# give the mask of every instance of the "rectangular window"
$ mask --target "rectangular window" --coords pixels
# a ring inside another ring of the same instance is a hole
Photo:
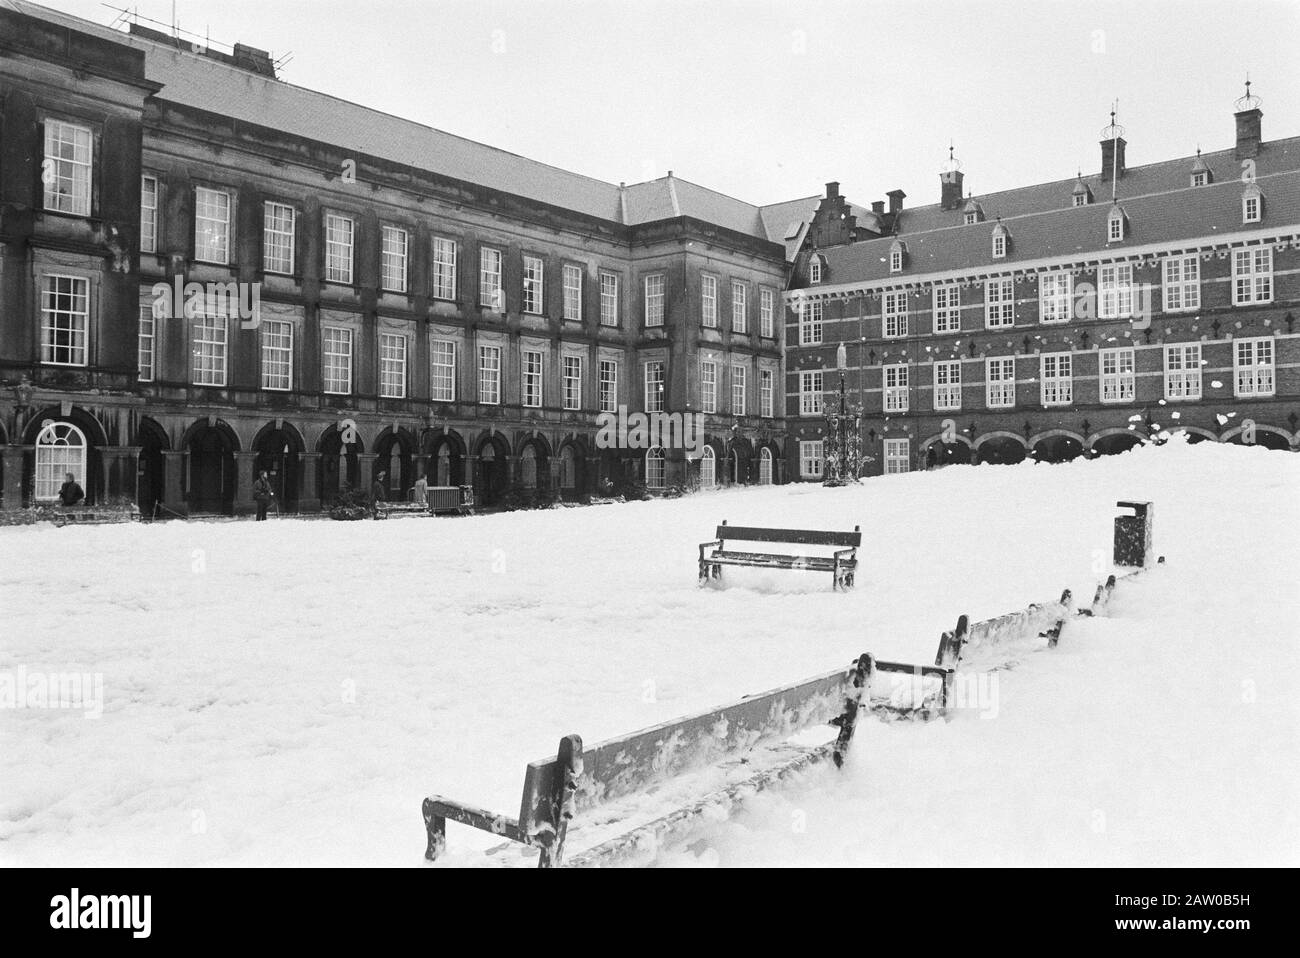
[[[613,273],[600,272],[600,321],[603,326],[617,327],[619,319],[619,276]]]
[[[960,307],[960,288],[956,285],[943,285],[934,287],[933,296],[934,322],[934,333],[960,332],[961,328]]]
[[[430,389],[430,400],[437,402],[453,402],[456,398],[456,357],[457,347],[455,342],[434,340],[430,344],[431,366]]]
[[[800,312],[800,345],[815,345],[822,343],[823,327],[823,303],[803,303]]]
[[[287,321],[263,320],[260,324],[262,380],[262,388],[267,390],[286,391],[292,389],[293,342],[293,324]]]
[[[760,369],[760,416],[764,418],[772,418],[774,414],[774,372],[769,369]]]
[[[152,305],[142,305],[139,310],[138,331],[138,379],[142,382],[152,382],[155,378],[156,328]]]
[[[223,315],[205,313],[195,318],[193,330],[193,380],[194,385],[222,387],[226,386],[227,358],[227,341],[228,331],[227,318]]]
[[[910,439],[884,439],[884,471],[885,475],[906,473],[910,471]]]
[[[390,292],[405,293],[408,287],[408,257],[409,235],[405,229],[385,225],[382,230],[381,265],[381,281],[383,290]]]
[[[1131,347],[1100,350],[1099,357],[1100,379],[1100,398],[1103,403],[1130,402],[1135,398],[1135,350]]]
[[[327,327],[322,328],[323,390],[326,394],[341,395],[349,395],[352,391],[352,372],[353,334],[351,329],[344,327]]]
[[[1201,395],[1201,350],[1199,344],[1165,346],[1165,399],[1172,400],[1199,399]]]
[[[1099,267],[1099,314],[1102,319],[1129,318],[1133,317],[1133,270],[1131,264],[1117,264]]]
[[[645,411],[650,412],[661,412],[665,410],[665,365],[661,360],[644,363]]]
[[[823,441],[801,441],[799,445],[800,453],[800,477],[808,479],[821,479],[823,474]]]
[[[540,315],[544,313],[544,264],[541,258],[530,256],[523,256],[524,271],[523,278],[523,288],[522,311],[529,314]]]
[[[747,286],[739,282],[732,282],[732,331],[740,333],[747,333]]]
[[[326,281],[341,284],[351,284],[353,280],[355,222],[351,218],[335,214],[326,214]]]
[[[986,299],[985,304],[987,329],[1013,326],[1015,322],[1015,303],[1014,284],[1012,278],[1006,278],[986,281]]]
[[[617,412],[618,402],[618,362],[611,360],[601,360],[599,364],[599,411],[604,412]]]
[[[524,407],[537,408],[542,406],[544,355],[539,351],[524,350],[522,354],[521,368],[522,372],[521,393],[521,402]]]
[[[717,278],[709,275],[703,275],[701,293],[702,315],[702,326],[709,328],[716,328],[718,324],[717,303]]]
[[[44,208],[51,211],[89,217],[92,210],[93,137],[90,129],[47,118],[45,125],[45,151],[42,178],[44,185]]]
[[[582,405],[582,358],[577,356],[564,356],[563,361],[563,409],[568,410],[580,410]]]
[[[1041,401],[1043,406],[1052,406],[1069,405],[1072,401],[1072,357],[1070,353],[1044,354],[1040,358],[1041,390]]]
[[[905,364],[893,364],[882,367],[882,376],[884,399],[884,409],[885,413],[896,412],[907,412],[909,408],[909,367]]]
[[[157,251],[158,231],[158,211],[159,187],[157,178],[151,175],[144,175],[141,179],[141,203],[140,252],[153,253]]]
[[[882,297],[883,337],[888,338],[896,338],[906,336],[908,332],[908,310],[907,295],[905,291],[885,292]]]
[[[379,394],[381,398],[399,399],[406,397],[406,373],[407,337],[401,334],[381,333],[379,337]]]
[[[1254,223],[1261,221],[1261,209],[1259,196],[1253,195],[1247,195],[1243,197],[1243,223]]]
[[[1072,317],[1073,275],[1065,272],[1043,273],[1039,278],[1040,323],[1059,323],[1069,321]]]
[[[1269,337],[1235,340],[1234,346],[1235,395],[1240,398],[1273,396],[1275,391],[1274,360],[1274,341]]]
[[[769,288],[760,288],[760,336],[767,338],[775,338],[775,291]]]
[[[800,373],[800,416],[820,415],[822,411],[823,385],[823,375],[821,371]]]
[[[1245,305],[1255,303],[1268,303],[1272,301],[1272,247],[1235,250],[1233,256],[1233,275],[1234,305]]]
[[[1195,255],[1166,257],[1163,264],[1163,306],[1166,311],[1195,310],[1200,308],[1199,271],[1199,257]]]
[[[479,349],[479,404],[499,405],[501,401],[501,347],[481,345]]]
[[[943,361],[934,363],[934,410],[959,410],[961,406],[961,385],[962,381],[960,361]]]
[[[201,187],[195,189],[195,258],[200,261],[224,265],[229,263],[231,209],[231,196],[229,192]]]
[[[567,321],[581,322],[582,318],[582,288],[583,272],[581,267],[574,265],[564,265],[563,270],[563,318]]]
[[[665,280],[663,274],[656,274],[645,277],[644,284],[644,302],[645,326],[663,326],[665,315],[664,306]]]
[[[732,401],[732,415],[737,416],[746,415],[747,367],[740,365],[732,365],[731,369]]]
[[[435,299],[454,301],[457,295],[457,275],[458,253],[456,240],[444,237],[433,237],[433,261],[432,294]]]
[[[986,359],[986,405],[990,408],[1009,408],[1015,406],[1015,360],[1012,356]]]
[[[288,275],[292,275],[294,268],[296,210],[291,205],[275,202],[265,202],[264,207],[263,265],[264,272]]]
[[[52,365],[87,366],[89,309],[89,282],[86,278],[52,275],[43,278],[41,305],[42,339],[42,363]]]
[[[482,307],[497,311],[504,311],[504,300],[502,290],[502,253],[496,249],[485,247],[480,249],[480,281],[479,302]]]
[[[702,412],[706,414],[715,414],[717,410],[717,363],[706,361],[701,363],[701,402]]]

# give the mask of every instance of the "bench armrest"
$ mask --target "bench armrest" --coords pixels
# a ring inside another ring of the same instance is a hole
[[[855,557],[857,547],[850,547],[842,550],[836,550],[834,554],[837,559],[846,556]]]
[[[723,543],[722,540],[714,540],[709,542],[701,543],[699,547],[699,557],[701,561],[705,559],[705,550],[712,547],[721,547]]]

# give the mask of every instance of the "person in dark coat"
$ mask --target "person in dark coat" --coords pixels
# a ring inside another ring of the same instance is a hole
[[[264,469],[253,485],[253,497],[257,505],[256,521],[266,521],[268,507],[274,495],[267,473]]]
[[[65,480],[60,489],[59,496],[60,504],[66,508],[75,506],[81,502],[85,496],[83,489],[75,480],[74,474],[70,472],[65,474]]]
[[[386,476],[386,472],[379,472],[372,485],[371,492],[371,502],[372,510],[377,516],[378,512],[378,503],[385,501],[387,497],[385,480]]]

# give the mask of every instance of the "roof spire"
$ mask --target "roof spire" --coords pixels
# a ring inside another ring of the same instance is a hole
[[[1252,82],[1247,71],[1245,83],[1245,95],[1235,102],[1236,112],[1245,112],[1259,108],[1262,104],[1262,100],[1251,92],[1251,88]]]

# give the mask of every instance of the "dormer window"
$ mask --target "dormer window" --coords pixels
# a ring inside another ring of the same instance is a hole
[[[1258,186],[1252,182],[1243,192],[1242,197],[1242,223],[1258,223],[1262,221],[1263,196]]]
[[[1088,205],[1088,198],[1086,194],[1075,194],[1073,197],[1073,207],[1080,207]]]
[[[972,212],[964,213],[964,221],[965,225],[974,225],[978,220],[977,214]]]
[[[1124,240],[1126,235],[1126,217],[1123,209],[1114,205],[1107,217],[1107,242],[1116,242]]]
[[[1092,201],[1093,197],[1090,189],[1082,179],[1080,174],[1072,191],[1072,206],[1077,208],[1089,205]]]
[[[1192,188],[1207,186],[1211,181],[1211,173],[1201,156],[1199,149],[1198,149],[1196,158],[1190,170],[1190,179]]]
[[[906,246],[901,241],[895,240],[891,246],[889,253],[889,271],[892,273],[897,273],[902,271],[904,266],[906,250]]]
[[[1005,258],[1009,245],[1009,234],[1005,226],[999,222],[995,227],[992,234],[992,256],[996,259]]]
[[[1191,176],[1191,185],[1194,187],[1201,187],[1207,185],[1208,181],[1208,177],[1207,172],[1203,171],[1193,172]]]
[[[823,264],[821,256],[814,253],[810,260],[809,267],[809,279],[810,283],[815,284],[821,283],[823,278]]]
[[[980,222],[984,219],[984,214],[982,208],[979,203],[971,199],[966,204],[963,209],[963,220],[966,225],[970,225]]]

